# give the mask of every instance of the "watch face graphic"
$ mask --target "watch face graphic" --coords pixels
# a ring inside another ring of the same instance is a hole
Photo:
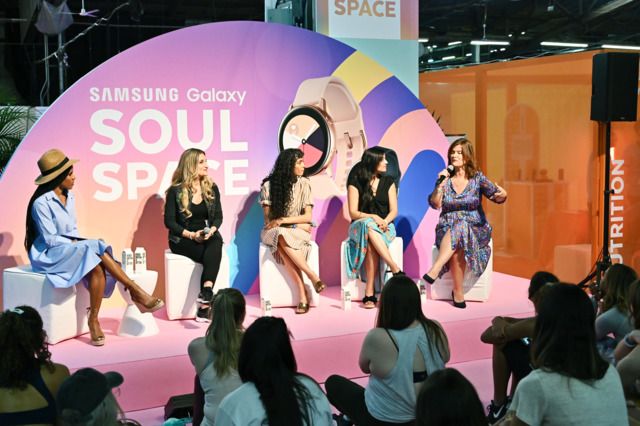
[[[294,148],[300,149],[303,153],[305,165],[305,176],[312,176],[322,171],[328,165],[332,152],[329,130],[325,119],[321,113],[312,107],[305,106],[292,109],[285,117],[280,127],[279,136],[279,147],[281,151],[285,149]]]

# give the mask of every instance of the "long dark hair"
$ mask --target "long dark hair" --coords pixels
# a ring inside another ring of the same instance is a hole
[[[212,305],[214,316],[210,325],[207,330],[205,340],[207,348],[215,354],[214,367],[219,378],[228,374],[231,370],[237,368],[239,350],[242,337],[242,323],[245,317],[246,309],[246,303],[243,295],[239,290],[232,288],[220,289],[213,298]]]
[[[361,161],[354,166],[355,178],[361,193],[359,193],[359,211],[370,211],[374,196],[370,183],[372,178],[378,173],[377,170],[378,166],[384,159],[386,151],[384,148],[376,146],[365,150],[362,156]]]
[[[628,304],[629,285],[638,277],[636,271],[629,266],[622,264],[614,264],[606,271],[602,284],[602,289],[604,296],[602,307],[602,313],[612,308],[617,307],[623,313],[627,314]]]
[[[308,401],[312,398],[308,391],[297,378],[297,365],[291,345],[288,331],[285,322],[282,318],[266,317],[261,317],[248,327],[243,338],[240,349],[238,368],[239,375],[243,382],[251,382],[256,386],[267,415],[269,426],[294,426],[311,424],[311,416]]]
[[[448,354],[448,341],[444,330],[435,322],[427,318],[422,311],[420,296],[418,289],[416,285],[410,277],[399,275],[391,278],[386,282],[382,290],[376,321],[376,327],[395,330],[403,330],[410,326],[413,321],[417,320],[424,327],[429,339],[435,339],[435,346],[444,360],[445,357],[445,350]]]
[[[416,402],[416,426],[486,426],[487,422],[483,407],[475,387],[459,371],[451,368],[446,368],[431,374],[423,384]]]
[[[601,379],[607,371],[608,363],[602,359],[596,347],[595,326],[594,328],[595,314],[592,303],[587,295],[574,284],[556,283],[548,285],[544,295],[537,305],[537,315],[531,352],[532,363],[534,367],[582,380],[588,380]]]
[[[47,366],[52,372],[54,367],[51,361],[51,354],[48,350],[48,346],[46,333],[43,329],[43,322],[38,312],[30,306],[21,306],[0,313],[0,362],[0,387],[24,389],[27,385],[27,378],[29,373],[35,370],[39,371],[42,365]]]
[[[271,172],[267,177],[263,179],[262,184],[268,181],[270,182],[270,198],[271,204],[269,212],[269,219],[276,219],[285,217],[292,198],[292,190],[297,178],[294,172],[294,167],[297,160],[303,157],[303,153],[300,149],[290,148],[282,151],[278,156]]]
[[[29,251],[34,242],[37,237],[37,231],[32,214],[32,208],[35,200],[44,194],[58,187],[63,182],[73,169],[73,167],[70,167],[54,179],[49,182],[39,185],[34,192],[29,202],[26,214],[25,235],[24,245],[26,250]],[[64,194],[66,195],[67,191],[65,189]]]

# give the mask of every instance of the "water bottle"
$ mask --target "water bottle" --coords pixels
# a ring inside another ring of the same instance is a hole
[[[129,248],[125,248],[122,252],[121,257],[121,261],[122,269],[127,273],[133,273],[134,271],[134,255],[131,249]]]
[[[134,254],[135,260],[135,268],[136,272],[143,272],[147,270],[146,259],[146,252],[144,248],[142,247],[136,247]]]

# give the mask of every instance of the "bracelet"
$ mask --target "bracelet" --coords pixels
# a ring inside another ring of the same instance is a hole
[[[630,333],[626,335],[623,340],[625,346],[626,346],[629,348],[633,348],[637,346],[637,342],[633,339],[631,339]]]

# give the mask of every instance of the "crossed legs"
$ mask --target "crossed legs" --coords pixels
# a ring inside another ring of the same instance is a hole
[[[122,283],[131,293],[132,299],[140,306],[149,311],[154,311],[162,307],[165,304],[159,299],[154,298],[147,293],[128,277],[115,260],[109,254],[105,253],[100,256],[101,262],[92,269],[88,275],[90,300],[90,304],[88,316],[88,324],[91,336],[91,343],[96,346],[103,346],[105,337],[98,320],[98,315],[102,301],[106,284],[106,272],[113,276],[117,281]]]
[[[365,296],[375,296],[374,284],[378,271],[380,257],[388,265],[392,273],[396,273],[401,270],[391,256],[389,249],[384,241],[382,235],[373,229],[369,227],[366,237],[368,249],[365,255],[364,264],[367,277],[365,291]],[[371,302],[372,305],[375,306],[375,303]]]
[[[443,267],[448,263],[453,280],[453,290],[454,302],[464,301],[464,295],[462,286],[464,274],[466,267],[466,263],[464,257],[464,251],[461,249],[452,249],[451,231],[449,229],[442,239],[439,249],[438,255],[431,268],[423,277],[426,281],[433,282],[438,276]]]

